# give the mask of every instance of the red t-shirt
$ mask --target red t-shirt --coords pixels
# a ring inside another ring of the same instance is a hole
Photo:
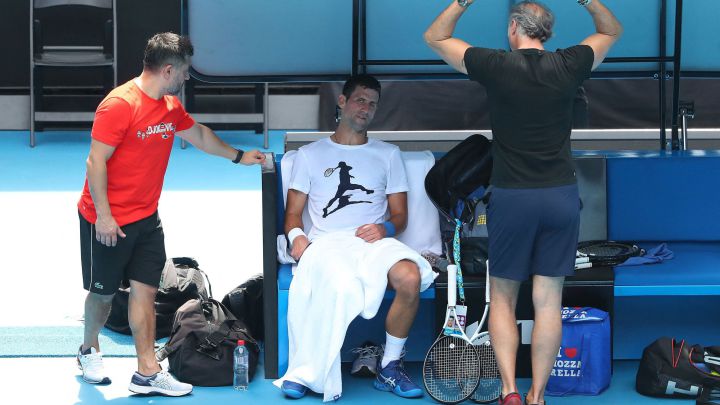
[[[191,128],[195,122],[189,115],[175,96],[165,96],[158,100],[149,97],[131,80],[116,88],[101,102],[96,111],[91,136],[95,140],[116,148],[107,163],[107,194],[112,214],[119,226],[134,222],[152,215],[156,211],[170,154],[174,139],[175,132]],[[84,188],[77,208],[85,219],[92,223],[96,222],[97,216],[86,178]]]

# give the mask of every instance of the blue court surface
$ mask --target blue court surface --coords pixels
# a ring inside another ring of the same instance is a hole
[[[153,397],[132,395],[126,388],[137,363],[132,358],[109,358],[105,360],[106,369],[114,383],[106,386],[96,386],[82,382],[74,358],[63,358],[0,358],[0,371],[3,381],[3,403],[9,404],[24,403],[65,404],[111,404],[115,405],[168,403],[189,404],[232,404],[237,403],[258,404],[323,403],[320,395],[309,395],[299,400],[285,399],[279,389],[272,385],[272,381],[264,379],[261,365],[247,392],[237,392],[231,387],[196,387],[190,396],[179,398]],[[547,397],[547,405],[631,405],[671,404],[685,405],[694,404],[695,400],[669,400],[644,397],[634,391],[634,380],[637,362],[631,361],[620,361],[615,363],[615,371],[610,388],[597,397],[574,396],[570,397]],[[403,399],[391,393],[378,391],[373,388],[371,379],[351,377],[346,369],[343,374],[343,396],[338,402],[342,404],[426,404],[436,403],[427,395],[419,399]],[[411,362],[408,367],[411,378],[420,382],[420,364]],[[519,389],[525,393],[529,386],[529,380],[519,380]]]

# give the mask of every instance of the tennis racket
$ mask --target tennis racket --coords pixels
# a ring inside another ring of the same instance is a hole
[[[427,353],[423,366],[423,382],[426,390],[431,397],[440,403],[449,404],[455,404],[472,397],[476,402],[487,403],[496,401],[500,394],[501,384],[497,365],[489,334],[480,331],[487,318],[489,307],[489,273],[486,272],[486,303],[483,315],[473,336],[469,338],[461,327],[448,335],[448,322],[452,319],[458,319],[455,311],[456,299],[456,279],[457,269],[455,265],[448,265],[448,305],[442,331]]]
[[[577,254],[575,264],[576,269],[607,266],[614,266],[622,263],[631,257],[639,256],[644,254],[644,250],[631,243],[623,242],[596,240],[598,241],[590,241],[582,242],[578,244]]]
[[[337,167],[333,167],[335,168],[329,168],[324,171],[324,177],[328,177],[332,175],[335,170],[339,168]]]

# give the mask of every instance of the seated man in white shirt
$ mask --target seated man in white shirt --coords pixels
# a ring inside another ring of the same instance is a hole
[[[336,132],[329,137],[299,148],[293,164],[286,205],[285,231],[291,244],[291,254],[298,264],[290,289],[288,310],[289,360],[288,372],[278,381],[287,397],[296,398],[304,396],[308,389],[323,394],[326,401],[338,399],[342,392],[340,374],[340,350],[349,324],[358,314],[369,320],[376,314],[388,284],[397,292],[386,319],[386,343],[383,357],[379,361],[374,388],[410,398],[423,396],[423,390],[408,378],[399,359],[419,305],[419,293],[431,284],[433,277],[430,265],[416,252],[392,237],[405,229],[407,222],[407,180],[399,147],[367,137],[367,130],[375,114],[380,96],[380,83],[372,76],[358,75],[347,80],[338,101],[340,119]],[[308,236],[303,232],[302,213],[307,203],[312,225]]]

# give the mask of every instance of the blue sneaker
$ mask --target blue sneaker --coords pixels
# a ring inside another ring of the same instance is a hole
[[[378,373],[373,385],[377,390],[392,392],[397,395],[404,398],[416,398],[424,396],[423,390],[417,385],[410,380],[403,367],[400,360],[393,360],[386,367],[382,368],[380,362],[378,364]]]
[[[283,381],[281,389],[284,394],[288,397],[294,399],[299,399],[305,396],[307,392],[308,388],[298,383],[287,380]]]

